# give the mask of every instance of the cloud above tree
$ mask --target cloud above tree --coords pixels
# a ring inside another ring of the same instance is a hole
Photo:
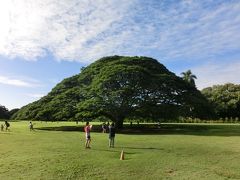
[[[85,63],[89,63],[103,56],[118,54],[125,55],[137,55],[152,56],[153,52],[157,56],[161,57],[165,61],[175,60],[179,58],[188,60],[194,60],[213,56],[232,51],[237,51],[240,47],[240,36],[239,32],[240,26],[240,2],[236,1],[209,1],[205,0],[201,1],[188,0],[184,1],[138,1],[134,0],[130,1],[126,0],[64,0],[60,1],[54,0],[37,1],[33,0],[0,1],[0,20],[1,24],[0,35],[0,54],[12,58],[19,57],[28,60],[38,60],[39,57],[44,57],[49,53],[59,60],[77,61]]]

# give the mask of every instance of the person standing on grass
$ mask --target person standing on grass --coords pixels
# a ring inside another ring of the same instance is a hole
[[[86,122],[86,126],[84,127],[85,135],[86,135],[86,139],[85,148],[90,148],[90,144],[91,140],[90,132],[92,128],[92,125],[89,125],[89,122]]]
[[[33,125],[31,121],[30,122],[29,127],[30,131],[34,131]]]
[[[1,124],[1,131],[4,131],[4,126],[5,125]]]
[[[105,133],[106,133],[106,130],[107,128],[105,123],[103,123],[102,126],[102,132]]]
[[[10,131],[10,130],[9,127],[10,129],[10,124],[6,121],[5,120],[5,125],[6,131]]]
[[[115,134],[115,125],[113,122],[109,127],[109,147],[112,148],[110,147],[114,148],[114,144]]]

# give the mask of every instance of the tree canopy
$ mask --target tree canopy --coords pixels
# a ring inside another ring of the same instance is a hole
[[[228,118],[233,117],[240,117],[240,85],[236,85],[231,83],[228,83],[224,85],[217,85],[203,89],[202,91],[203,95],[207,98],[214,107],[215,112],[216,114],[219,118],[223,118],[228,117]]]
[[[10,115],[8,110],[5,106],[1,105],[0,106],[0,119],[9,119]]]
[[[82,69],[80,74],[65,79],[55,87],[52,90],[47,96],[20,109],[15,115],[15,119],[63,120],[87,120],[102,116],[114,121],[118,127],[122,127],[125,118],[144,118],[156,120],[163,118],[174,118],[180,116],[206,117],[209,113],[208,102],[197,89],[170,71],[163,65],[154,59],[146,57],[134,57],[112,56],[103,58]]]

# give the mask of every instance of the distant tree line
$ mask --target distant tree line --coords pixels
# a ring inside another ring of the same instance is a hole
[[[207,87],[200,92],[205,96],[212,107],[214,112],[212,119],[218,120],[220,122],[238,122],[240,119],[240,85],[238,84],[227,83],[223,85],[215,85],[211,87]],[[77,112],[77,110],[74,102],[68,103],[66,98],[67,94],[71,94],[71,91],[68,91],[68,93],[57,98],[57,100],[53,101],[54,106],[49,106],[54,108],[58,108],[65,105],[61,103],[65,98],[64,102],[68,104],[62,111],[57,113],[60,118],[56,120],[77,120],[76,118],[72,118],[71,113]],[[19,109],[13,109],[9,111],[4,105],[0,105],[0,119],[15,119],[16,116]],[[192,118],[186,118],[185,120],[181,119],[177,122],[202,122],[198,117],[192,116]],[[50,121],[55,119],[48,118],[44,115],[47,115],[47,111],[40,111],[39,118],[46,119]],[[103,117],[99,117],[98,120],[108,120]],[[28,114],[30,114],[35,111],[28,111]],[[50,112],[52,108],[48,108]],[[58,111],[55,109],[56,113]]]
[[[218,121],[221,122],[238,122],[240,118],[240,85],[236,84],[229,83],[222,85],[215,85],[211,87],[207,87],[200,92],[206,97],[213,108],[214,112],[213,120],[214,119],[220,120]],[[71,111],[72,113],[76,111],[76,107],[72,101],[72,104],[68,105],[61,113],[59,111],[59,121],[62,117],[62,120],[77,120],[72,118],[71,117]],[[15,113],[20,109],[13,109],[9,111],[5,106],[1,105],[0,106],[0,119],[7,119],[12,118],[13,120],[16,115]],[[179,122],[200,122],[200,119],[196,119],[192,118],[194,119],[183,120],[179,120]],[[64,97],[60,96],[60,98],[52,103],[56,105],[52,107],[58,107],[55,103],[59,102],[59,106],[61,106],[61,98],[66,99]],[[45,111],[40,113],[39,118],[42,114],[42,119],[46,119],[47,115],[46,118],[44,115],[48,113]],[[106,118],[102,117],[101,117],[97,119],[107,120]],[[71,94],[69,90],[68,94]],[[51,120],[53,119],[49,119],[47,120]],[[69,110],[70,112],[66,111]],[[64,96],[67,97],[67,95]],[[51,111],[51,109],[48,110]],[[31,113],[30,111],[29,114]]]
[[[226,83],[228,84],[220,85],[215,85],[211,87],[206,88],[201,91],[203,95],[207,98],[214,110],[217,119],[221,119],[227,121],[231,121],[235,119],[239,119],[240,117],[240,85],[238,84]]]
[[[148,57],[134,57],[113,56],[101,58],[87,67],[81,68],[80,73],[64,80],[55,86],[48,94],[39,100],[29,104],[14,112],[10,112],[2,107],[1,118],[8,118],[22,120],[68,121],[107,120],[115,121],[118,127],[122,127],[123,121],[131,119],[139,121],[148,121],[153,122],[166,120],[187,119],[192,122],[195,121],[221,119],[235,119],[240,117],[240,89],[239,85],[229,84],[223,85],[219,85],[203,89],[202,91],[197,90],[194,79],[198,78],[189,70],[182,73],[182,77],[177,76],[156,60]]]
[[[20,109],[15,108],[17,109],[13,109],[9,111],[5,106],[1,105],[0,106],[0,119],[10,119],[13,115],[14,114]]]

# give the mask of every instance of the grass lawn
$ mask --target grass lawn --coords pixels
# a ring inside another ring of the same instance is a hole
[[[50,123],[45,123],[36,122],[35,127],[42,127],[47,130],[38,130],[30,132],[28,126],[28,122],[11,122],[11,132],[0,132],[0,180],[13,179],[55,179],[53,180],[65,179],[155,179],[240,179],[240,125],[212,124],[163,124],[163,128],[141,132],[136,128],[131,131],[125,131],[116,135],[116,148],[108,148],[108,135],[96,132],[92,132],[92,149],[84,149],[85,134],[81,132],[83,123],[79,123],[75,129],[76,124],[72,122]],[[119,160],[122,148],[125,153],[125,160]]]

